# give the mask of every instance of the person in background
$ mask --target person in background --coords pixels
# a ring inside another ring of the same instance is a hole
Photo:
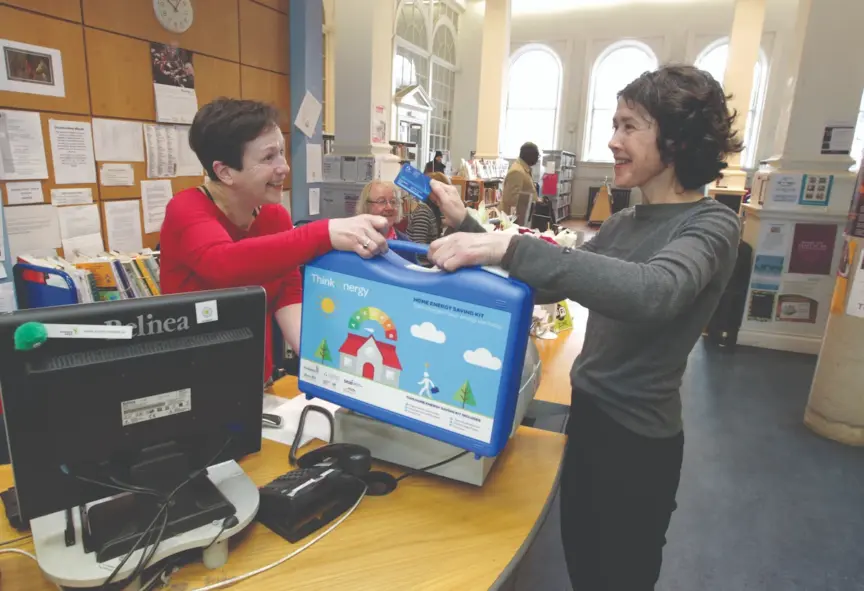
[[[161,263],[160,279],[163,293],[168,294],[257,285],[263,286],[267,294],[268,314],[275,319],[286,341],[295,351],[299,351],[301,283],[298,267],[331,249],[354,252],[367,259],[387,249],[385,236],[389,223],[384,217],[366,215],[349,218],[315,221],[295,229],[289,214],[281,204],[283,184],[290,170],[285,157],[284,137],[278,126],[279,115],[274,107],[255,101],[220,98],[202,107],[195,116],[189,134],[189,143],[209,177],[203,185],[178,192],[168,203],[160,237]],[[272,374],[271,321],[265,322],[266,336],[264,368],[266,381]]]
[[[535,201],[538,197],[537,190],[532,175],[531,168],[538,162],[540,154],[539,149],[534,143],[528,142],[521,146],[519,158],[511,164],[503,183],[500,211],[506,215],[513,215],[517,206],[519,195],[523,193],[529,193]]]
[[[429,161],[425,166],[424,170],[424,174],[435,172],[445,173],[446,166],[443,162],[443,153],[440,151],[436,151],[433,160]]]
[[[382,231],[387,240],[409,240],[408,236],[397,230],[395,226],[402,218],[402,199],[398,196],[399,190],[393,182],[380,180],[374,180],[365,185],[356,204],[356,211],[357,215],[370,214],[386,218],[387,226]]]
[[[425,202],[419,202],[415,209],[411,214],[406,232],[410,240],[417,243],[430,244],[441,236],[444,231],[444,225],[441,210],[435,202],[429,200]],[[447,185],[451,184],[447,176],[439,172],[426,174],[431,179]]]
[[[571,370],[572,397],[567,449],[561,476],[561,530],[566,562],[575,591],[646,591],[654,588],[661,569],[662,553],[680,479],[684,443],[680,387],[689,354],[710,319],[735,267],[740,234],[739,220],[733,210],[703,195],[701,187],[721,177],[728,155],[742,150],[722,86],[707,73],[690,66],[665,66],[639,77],[619,92],[610,147],[614,157],[616,186],[641,189],[643,203],[616,213],[603,224],[594,239],[575,249],[563,248],[537,239],[494,232],[450,235],[432,244],[429,258],[445,271],[473,265],[502,265],[513,277],[533,286],[539,303],[571,299],[589,309],[584,345]],[[433,192],[448,223],[468,232],[477,230],[477,223],[464,215],[458,193],[436,183]]]

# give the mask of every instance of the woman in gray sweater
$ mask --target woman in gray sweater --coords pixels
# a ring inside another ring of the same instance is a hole
[[[620,91],[609,146],[615,158],[615,184],[620,187],[641,189],[643,203],[617,213],[605,222],[594,239],[577,249],[562,248],[530,237],[483,233],[446,186],[436,184],[433,191],[448,225],[462,230],[431,245],[429,259],[444,270],[476,265],[500,265],[535,289],[538,304],[569,298],[589,309],[584,346],[571,371],[572,398],[567,450],[561,478],[561,529],[567,565],[575,591],[640,591],[653,589],[659,576],[666,531],[675,505],[683,453],[680,385],[690,351],[709,320],[733,271],[739,242],[739,221],[732,209],[704,196],[701,187],[721,177],[727,155],[742,150],[722,87],[709,74],[689,66],[667,66],[645,74]]]

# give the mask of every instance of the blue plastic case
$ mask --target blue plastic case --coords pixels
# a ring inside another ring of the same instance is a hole
[[[373,418],[443,441],[481,456],[497,456],[504,447],[512,429],[533,307],[533,291],[525,284],[475,267],[447,273],[416,266],[395,254],[393,250],[427,253],[427,245],[393,241],[387,255],[364,261],[354,253],[330,252],[305,266],[300,353],[299,389],[309,397],[319,397]]]

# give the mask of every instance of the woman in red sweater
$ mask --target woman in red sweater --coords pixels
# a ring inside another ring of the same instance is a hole
[[[368,215],[342,219],[319,220],[295,229],[289,214],[281,204],[283,183],[290,170],[286,160],[283,134],[278,126],[278,111],[260,102],[220,98],[202,107],[195,116],[189,135],[190,145],[209,176],[203,186],[179,192],[169,203],[161,231],[161,288],[167,294],[256,285],[262,285],[267,292],[268,314],[274,316],[287,342],[295,351],[299,350],[301,285],[299,266],[332,249],[355,252],[366,259],[387,249],[385,237],[380,233],[389,227],[386,218]],[[266,322],[265,378],[272,374],[270,322]]]

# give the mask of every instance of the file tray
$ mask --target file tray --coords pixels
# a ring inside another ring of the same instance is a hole
[[[388,254],[367,261],[352,253],[331,252],[316,259],[305,266],[300,349],[299,389],[309,397],[319,397],[356,412],[487,457],[499,455],[511,434],[529,333],[533,303],[533,291],[522,282],[475,267],[447,273],[414,265],[396,254],[394,250],[426,254],[428,246],[392,241]]]

